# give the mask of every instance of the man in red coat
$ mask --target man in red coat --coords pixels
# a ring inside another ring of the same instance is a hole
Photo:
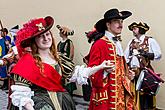
[[[123,26],[123,20],[127,18],[132,15],[132,13],[128,11],[123,11],[119,12],[118,9],[110,9],[104,14],[104,18],[100,20],[96,23],[95,27],[97,31],[104,34],[104,36],[95,42],[92,46],[89,55],[89,60],[88,67],[92,67],[100,64],[105,60],[110,60],[112,64],[113,62],[114,68],[108,69],[103,69],[94,74],[90,77],[92,84],[92,92],[90,102],[89,110],[133,110],[133,101],[130,90],[131,90],[130,86],[130,79],[131,79],[133,75],[129,73],[126,64],[124,57],[123,51],[120,42],[121,38],[117,35],[121,34],[121,33]]]

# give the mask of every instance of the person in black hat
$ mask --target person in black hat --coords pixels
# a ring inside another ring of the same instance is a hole
[[[160,60],[161,56],[161,50],[159,45],[155,39],[149,36],[145,35],[146,33],[149,29],[150,28],[146,23],[140,22],[138,23],[134,22],[128,26],[128,29],[133,32],[134,39],[133,37],[129,42],[127,47],[125,51],[125,54],[126,60],[131,70],[132,69],[135,73],[135,77],[136,85],[140,74],[144,68],[150,68],[152,71],[153,69],[151,65],[151,61],[156,60]],[[155,97],[152,96],[155,94],[150,94],[150,95],[146,93],[144,95],[144,92],[140,92],[140,94],[137,91],[136,93],[137,97],[139,97],[138,95],[140,95],[140,97],[139,101],[137,100],[136,104],[138,104],[139,102],[140,101],[140,105],[137,105],[138,108],[142,110],[151,109],[153,109],[152,110],[156,108],[156,102]]]
[[[89,110],[107,110],[112,109],[121,110],[130,109],[130,110],[134,109],[133,102],[130,92],[129,83],[132,76],[132,74],[128,74],[127,70],[126,69],[126,63],[124,59],[124,54],[120,43],[121,39],[119,36],[121,33],[123,26],[123,20],[127,18],[133,14],[129,11],[121,11],[121,12],[117,9],[114,8],[109,10],[105,12],[104,17],[104,18],[98,21],[95,25],[96,31],[103,34],[103,37],[102,37],[96,41],[95,42],[90,49],[88,67],[93,67],[100,64],[105,60],[109,60],[112,64],[110,69],[103,69],[97,72],[93,75],[90,78],[90,79],[92,83],[92,92],[90,103]]]

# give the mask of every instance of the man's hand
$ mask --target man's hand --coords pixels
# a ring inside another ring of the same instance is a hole
[[[150,53],[143,51],[145,50],[140,49],[139,51],[141,56],[142,56],[149,59],[150,60],[154,60],[154,53]]]
[[[102,69],[114,69],[114,64],[110,62],[110,60],[105,61],[107,60],[103,61],[101,65],[100,65]]]
[[[135,76],[135,72],[129,69],[128,76],[129,79],[132,80],[133,80]]]
[[[154,60],[154,53],[142,53],[139,55],[143,55],[142,56],[149,59],[150,60]]]
[[[102,69],[103,69],[108,73],[110,73],[115,70],[115,65],[114,64],[110,62],[110,60],[105,61],[107,60],[103,61],[101,65],[100,65]]]

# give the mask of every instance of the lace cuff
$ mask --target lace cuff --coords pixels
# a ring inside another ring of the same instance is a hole
[[[70,82],[77,82],[79,85],[88,84],[87,80],[91,73],[90,70],[90,68],[86,68],[83,64],[82,66],[76,66],[74,72],[73,76],[70,78]]]
[[[32,99],[31,98],[33,95],[34,97],[34,92],[32,91],[31,90],[29,87],[27,87],[19,85],[12,85],[11,88],[12,92],[13,92],[10,96],[10,97],[12,100],[13,105],[19,107],[19,110],[22,110],[22,107],[29,103],[33,106],[34,106],[34,103]]]

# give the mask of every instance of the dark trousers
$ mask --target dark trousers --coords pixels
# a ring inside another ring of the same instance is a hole
[[[88,80],[88,85],[82,85],[83,97],[85,101],[90,101],[90,98],[92,89],[89,78]]]
[[[140,95],[140,106],[141,110],[154,110],[152,109],[156,107],[153,107],[153,95],[143,94],[144,95]]]

